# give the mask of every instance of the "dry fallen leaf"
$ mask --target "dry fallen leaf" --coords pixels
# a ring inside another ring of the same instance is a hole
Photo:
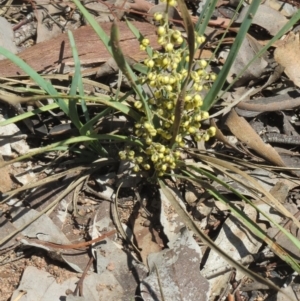
[[[13,184],[14,184],[10,176],[10,172],[11,170],[10,166],[6,166],[1,169],[1,174],[2,174],[0,178],[0,193],[4,193],[11,190],[13,188]],[[3,162],[2,156],[0,154],[0,162]]]
[[[237,56],[233,64],[227,77],[227,80],[230,84],[235,78],[244,68],[248,63],[257,53],[261,47],[257,41],[253,38],[248,35],[243,41]],[[261,77],[265,70],[268,64],[264,57],[260,57],[255,60],[239,78],[235,83],[235,86],[240,86],[244,84],[248,84],[251,80],[255,80]]]
[[[5,48],[13,53],[17,53],[17,48],[14,42],[14,33],[10,23],[3,17],[0,17],[0,46]],[[0,60],[4,59],[5,57],[1,55],[0,56]]]
[[[140,250],[140,254],[143,262],[147,267],[147,258],[149,254],[159,252],[161,251],[163,244],[163,242],[159,236],[159,234],[152,226],[150,227],[143,226],[147,220],[148,219],[144,218],[140,213],[134,221],[134,223],[133,230],[136,242],[137,245]]]
[[[286,17],[290,18],[291,17],[297,12],[297,8],[296,4],[294,7],[291,3],[275,0],[266,0],[266,2],[264,4],[279,12]]]
[[[230,130],[238,139],[244,143],[249,147],[254,150],[264,158],[269,161],[278,166],[286,166],[282,160],[277,152],[270,144],[266,144],[254,130],[244,118],[238,116],[235,110],[231,110],[231,111],[226,121],[226,125],[228,126]]]
[[[295,34],[292,32],[290,32],[285,39],[285,43],[278,47],[276,49],[274,53],[274,57],[277,62],[285,68],[284,72],[294,83],[296,86],[300,87],[300,58],[299,54],[300,48],[299,33]]]
[[[282,15],[281,13],[274,9],[266,5],[263,4],[259,6],[258,10],[255,15],[252,23],[258,25],[266,30],[272,35],[276,35],[281,28],[287,23],[287,18]],[[238,23],[242,23],[248,13],[248,8],[246,5],[242,10],[238,18],[235,22]]]
[[[147,278],[144,278],[140,285],[142,298],[146,301],[157,301],[164,300],[181,301],[185,300],[194,301],[207,301],[209,298],[210,290],[210,286],[208,282],[201,274],[199,268],[202,256],[200,248],[187,228],[183,227],[177,235],[177,238],[169,245],[170,249],[165,249],[160,252],[150,254],[148,258],[149,270],[149,274]]]

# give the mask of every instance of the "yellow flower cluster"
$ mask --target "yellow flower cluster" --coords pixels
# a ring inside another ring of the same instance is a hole
[[[154,115],[154,120],[149,122],[145,116],[135,124],[135,135],[143,140],[146,148],[135,151],[131,149],[120,152],[120,159],[128,159],[135,164],[134,171],[139,171],[141,166],[144,170],[148,170],[153,166],[158,176],[162,176],[166,172],[176,168],[176,162],[180,157],[180,152],[177,147],[185,148],[186,144],[184,138],[188,136],[194,137],[195,141],[207,140],[211,137],[215,135],[216,130],[213,126],[206,130],[201,129],[201,121],[209,117],[208,112],[200,110],[203,102],[200,92],[205,89],[209,89],[209,84],[216,79],[216,75],[206,71],[208,63],[204,60],[195,60],[192,71],[190,75],[186,93],[184,97],[184,107],[179,132],[175,140],[176,145],[170,146],[170,142],[173,132],[173,125],[175,118],[175,110],[183,84],[187,77],[188,73],[186,66],[189,59],[187,46],[183,46],[184,40],[179,30],[170,28],[165,16],[160,13],[156,13],[153,18],[160,23],[157,29],[158,38],[158,42],[163,48],[165,52],[152,51],[153,55],[145,60],[144,63],[148,69],[147,75],[140,77],[141,82],[150,86],[152,92],[152,96],[148,100],[150,108]],[[195,33],[196,41],[195,49],[204,42],[205,38]],[[145,50],[149,45],[149,39],[143,39],[140,44],[140,49]],[[134,104],[135,108],[143,112],[144,107],[141,101],[137,100]],[[167,2],[170,6],[177,1],[167,0]]]
[[[126,150],[122,151],[119,152],[119,156],[121,160],[128,160],[134,163],[133,171],[135,172],[139,172],[141,167],[142,168],[145,170],[149,170],[151,167],[149,164],[148,162],[147,164],[148,158],[144,156],[146,155],[140,155],[136,156],[136,152],[140,154],[143,154],[143,150],[142,149],[138,149],[137,151],[132,150],[129,146]]]

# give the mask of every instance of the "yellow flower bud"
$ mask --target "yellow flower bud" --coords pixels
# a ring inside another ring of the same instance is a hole
[[[134,106],[135,108],[140,109],[143,105],[141,101],[135,101]]]
[[[167,164],[163,164],[161,167],[162,172],[163,171],[166,171],[167,169]]]
[[[178,4],[177,3],[175,0],[167,0],[167,1],[169,5],[169,6],[174,7]]]
[[[213,126],[211,127],[207,130],[207,134],[211,137],[215,136],[216,132],[216,128]]]
[[[158,109],[157,112],[158,115],[162,116],[164,114],[164,110],[162,109]]]
[[[166,109],[170,110],[174,108],[174,106],[173,102],[170,101],[165,104]],[[170,126],[171,125],[167,126],[170,127]]]
[[[181,135],[177,135],[175,139],[176,142],[179,143],[182,141],[182,136]]]
[[[136,162],[141,163],[143,162],[143,157],[142,156],[138,156],[137,158],[136,156]]]
[[[206,119],[209,118],[209,113],[205,111],[203,111],[202,113],[201,111],[202,119]]]
[[[150,122],[146,121],[145,123],[144,121],[144,127],[147,129],[153,128],[153,127]]]
[[[155,163],[156,162],[157,162],[159,158],[158,159],[158,155],[154,154],[151,156],[151,161]]]
[[[188,131],[190,134],[194,134],[196,132],[196,128],[192,126],[191,125],[188,129]]]
[[[194,97],[194,100],[199,101],[203,100],[202,99],[202,97],[198,94],[197,93]]]
[[[205,134],[204,134],[202,138],[203,138],[204,141],[208,141],[210,138],[210,137],[207,133]]]
[[[189,111],[189,110],[193,110],[194,108],[194,104],[192,103],[186,103],[185,105],[185,109]]]
[[[145,141],[147,145],[151,145],[152,143],[152,139],[149,137],[147,137]]]
[[[171,68],[174,70],[176,70],[178,66],[178,63],[175,62],[171,64]]]
[[[175,169],[176,167],[176,163],[174,162],[172,162],[169,167],[171,168],[169,169]]]
[[[181,155],[180,151],[175,151],[174,154],[175,158],[178,159],[179,159]]]
[[[168,66],[170,62],[169,58],[164,58],[162,61],[162,65],[164,66]]]
[[[142,45],[146,47],[147,46],[148,46],[150,42],[149,39],[146,38],[142,40],[141,43]]]
[[[160,36],[157,41],[159,45],[163,45],[165,42],[165,38],[162,36]]]
[[[157,34],[160,36],[164,35],[166,32],[165,28],[163,26],[159,26],[157,30]]]
[[[186,69],[182,69],[181,71],[181,75],[184,76],[186,76],[188,72],[187,71]]]
[[[149,134],[153,137],[157,135],[157,131],[155,129],[151,129],[150,131],[149,129]]]
[[[140,169],[138,165],[135,165],[133,168],[134,173],[135,172],[138,172]]]
[[[168,163],[170,160],[172,158],[168,155],[164,157],[163,161]]]
[[[172,35],[172,37],[175,39],[173,40],[177,40],[180,36],[181,38],[181,32],[179,30],[175,30]]]
[[[162,95],[160,91],[155,91],[154,94],[155,98],[160,98]]]
[[[199,36],[196,38],[197,42],[197,43],[202,44],[205,42],[205,37],[203,36]]]
[[[155,80],[156,76],[156,74],[152,72],[149,72],[147,76],[149,80]]]
[[[194,134],[194,138],[196,142],[198,142],[202,140],[202,137],[198,132],[195,136]]]
[[[193,98],[193,103],[196,108],[201,107],[203,104],[203,102],[200,96],[201,95],[195,95],[194,100]],[[196,97],[197,96],[199,97]]]
[[[164,145],[161,145],[158,150],[160,153],[164,153],[166,149]]]
[[[189,121],[187,120],[183,122],[182,123],[182,127],[185,128],[189,126]]]
[[[172,92],[173,89],[171,85],[167,85],[166,88],[166,89],[168,92]]]
[[[120,159],[122,160],[126,160],[126,152],[124,151],[120,151],[119,154]]]
[[[197,73],[199,76],[203,76],[205,74],[204,70],[200,69],[199,70],[198,68]]]
[[[169,77],[169,82],[170,84],[174,84],[176,80],[176,79],[172,76]]]
[[[163,153],[159,153],[158,155],[159,159],[163,159],[164,155]]]
[[[202,85],[198,85],[197,89],[195,88],[196,91],[199,92],[203,90],[203,86]]]
[[[157,13],[154,14],[154,19],[155,21],[159,21],[162,20],[163,16],[162,14],[157,12]]]
[[[178,56],[176,56],[173,58],[174,62],[179,63],[181,60],[182,59]]]
[[[203,68],[207,67],[207,62],[203,59],[201,59],[200,62],[201,67]]]
[[[197,122],[200,122],[202,118],[201,115],[202,114],[197,114],[194,116],[194,120]]]
[[[200,122],[195,122],[194,121],[193,126],[198,129],[202,127],[201,126]]]
[[[184,38],[180,37],[176,39],[176,44],[182,45],[181,44],[183,43],[183,39]]]
[[[199,77],[198,73],[196,71],[192,71],[191,73],[191,77],[195,80],[193,81],[197,81],[195,82],[199,81],[200,78]]]
[[[156,104],[156,102],[154,98],[150,98],[149,100],[149,104],[153,104],[152,105]]]
[[[168,84],[169,82],[169,76],[165,75],[167,76],[165,76],[162,78],[162,82],[165,84]]]
[[[190,102],[192,98],[192,96],[190,95],[186,95],[184,99],[185,102]]]
[[[144,164],[143,167],[145,170],[149,170],[150,169],[150,165],[148,164]]]
[[[155,63],[153,60],[149,60],[146,65],[148,68],[153,68]]]
[[[139,137],[139,135],[140,137],[142,133],[140,129],[138,129],[135,131],[135,135]]]
[[[174,46],[172,43],[167,43],[165,47],[165,51],[170,52],[173,50]]]
[[[145,152],[147,155],[151,155],[153,152],[152,148],[150,147],[152,146],[148,147],[145,151]]]

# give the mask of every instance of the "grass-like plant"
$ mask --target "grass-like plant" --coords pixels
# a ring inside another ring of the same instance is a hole
[[[127,63],[119,44],[117,23],[112,24],[111,36],[107,35],[81,4],[78,0],[73,0],[93,28],[128,80],[132,88],[134,96],[116,91],[114,96],[100,95],[87,96],[83,89],[85,80],[81,77],[80,64],[73,35],[69,34],[75,65],[75,71],[68,95],[62,93],[45,78],[38,74],[19,58],[0,47],[0,53],[10,59],[26,72],[40,88],[13,88],[21,92],[30,92],[35,95],[28,98],[0,95],[2,99],[12,104],[49,98],[53,98],[56,102],[0,123],[1,126],[27,118],[36,114],[56,109],[62,110],[78,130],[80,135],[36,149],[21,157],[1,164],[3,165],[27,158],[43,152],[57,150],[68,150],[70,144],[74,146],[73,150],[80,154],[83,150],[75,146],[83,143],[88,151],[101,158],[93,162],[94,169],[82,169],[85,177],[101,167],[106,162],[129,160],[132,164],[132,172],[136,173],[141,171],[148,172],[154,184],[158,183],[177,211],[184,219],[188,227],[214,250],[234,266],[250,277],[274,287],[270,282],[249,270],[231,258],[197,227],[191,218],[173,197],[163,179],[172,176],[205,188],[213,197],[227,204],[235,216],[251,231],[268,245],[277,255],[291,266],[295,271],[300,272],[300,267],[296,260],[270,239],[264,231],[210,185],[210,181],[215,181],[224,186],[241,199],[253,206],[252,202],[224,182],[220,181],[214,174],[191,163],[187,164],[181,159],[184,153],[189,155],[220,172],[238,181],[232,174],[238,174],[246,180],[240,183],[256,195],[259,200],[263,194],[276,210],[293,220],[299,228],[299,222],[255,180],[239,169],[237,165],[190,149],[192,142],[207,141],[216,134],[214,126],[204,126],[203,121],[209,118],[209,110],[222,94],[227,75],[251,23],[260,2],[253,0],[248,10],[248,16],[243,22],[224,66],[218,75],[208,71],[209,61],[194,59],[195,50],[206,41],[203,34],[217,1],[208,1],[195,28],[183,0],[166,0],[166,12],[154,14],[154,20],[159,23],[157,30],[158,42],[162,47],[161,51],[153,50],[147,39],[128,21],[128,26],[139,41],[141,49],[147,53],[147,57],[142,64],[137,64],[132,67]],[[109,133],[97,133],[94,127],[97,121],[115,110],[133,120],[134,134],[130,137]],[[186,41],[180,32],[169,27],[168,8],[178,4],[187,34]],[[300,17],[299,11],[272,40],[258,53],[257,57],[294,24]],[[109,151],[102,142],[120,143],[120,150],[115,158],[109,158]],[[287,236],[293,244],[300,248],[300,242],[287,231],[264,214],[268,220]],[[101,104],[105,108],[94,116],[90,116],[87,104],[90,102]],[[9,196],[30,187],[25,186],[8,194]],[[79,115],[78,106],[83,114],[83,118]],[[1,243],[15,234],[11,233]],[[39,186],[39,182],[29,185]],[[140,70],[137,74],[133,69]],[[148,86],[147,93],[144,85]]]

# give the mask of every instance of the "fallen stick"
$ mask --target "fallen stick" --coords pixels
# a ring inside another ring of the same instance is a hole
[[[67,73],[71,70],[67,66],[74,66],[73,58],[67,33],[63,33],[55,38],[35,45],[18,54],[18,56],[22,59],[35,70],[40,73]],[[101,40],[90,26],[84,26],[74,31],[73,33],[82,68],[88,68],[96,67],[105,62],[111,57]],[[123,51],[124,55],[135,61],[143,60],[147,57],[146,52],[139,49],[139,43],[127,26],[125,22],[118,22],[120,33],[120,44]],[[156,27],[146,22],[132,22],[140,31],[143,35],[149,39],[151,44],[156,50],[161,47],[157,44]],[[9,60],[5,59],[0,61],[0,73],[1,77],[11,77],[19,75],[25,75],[25,72]],[[101,26],[106,34],[110,35],[111,23],[102,23]]]

